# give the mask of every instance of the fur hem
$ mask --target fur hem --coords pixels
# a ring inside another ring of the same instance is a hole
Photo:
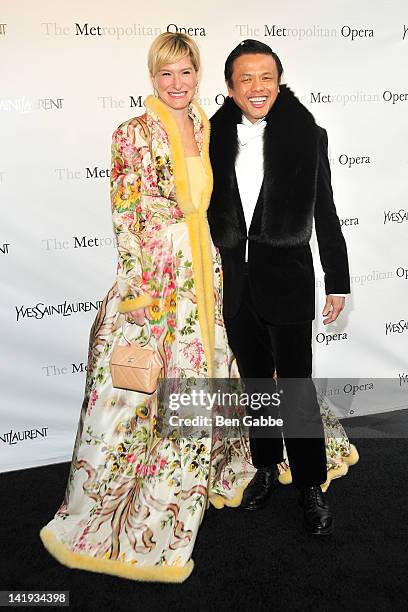
[[[144,294],[136,298],[128,300],[122,300],[118,307],[118,311],[123,314],[130,312],[139,308],[142,308],[151,305],[153,301],[152,297],[148,294]]]
[[[327,473],[327,478],[325,482],[320,485],[323,492],[326,492],[332,480],[345,476],[348,472],[350,466],[355,465],[359,460],[359,455],[356,447],[352,444],[350,444],[350,454],[342,457],[342,463],[334,468],[330,468]],[[283,485],[287,485],[292,483],[292,477],[290,467],[289,467],[279,475],[278,480]]]
[[[349,455],[343,457],[343,461],[349,465],[355,465],[359,460],[359,454],[354,444],[350,444],[350,451]]]
[[[185,581],[191,573],[194,567],[194,563],[191,558],[185,566],[139,566],[135,563],[129,563],[111,560],[107,558],[98,558],[83,554],[73,552],[65,545],[57,540],[54,534],[48,528],[43,528],[40,532],[40,537],[44,546],[50,554],[54,557],[62,564],[70,568],[78,569],[113,575],[133,580],[155,582],[169,582],[180,583]]]
[[[213,507],[217,509],[221,509],[225,507],[225,506],[235,508],[241,504],[244,491],[246,487],[245,486],[236,489],[236,493],[232,498],[228,498],[222,495],[218,494],[213,494],[209,496],[209,501],[213,506]]]

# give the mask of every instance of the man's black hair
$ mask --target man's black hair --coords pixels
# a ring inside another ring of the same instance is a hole
[[[245,54],[263,54],[272,56],[276,63],[278,71],[278,78],[280,83],[281,76],[283,72],[283,66],[277,54],[266,44],[253,39],[246,39],[233,49],[226,59],[224,71],[225,80],[230,88],[232,86],[233,62],[239,57]]]

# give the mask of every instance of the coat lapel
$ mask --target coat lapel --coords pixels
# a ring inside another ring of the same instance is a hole
[[[258,228],[261,221],[262,216],[262,212],[264,201],[264,188],[265,182],[263,179],[257,201],[254,209],[253,214],[248,231],[248,235],[252,237],[252,236],[256,236],[259,232]]]
[[[237,221],[238,227],[241,234],[247,234],[248,227],[247,229],[246,223],[241,196],[239,190],[235,168],[234,166],[233,179],[233,184],[231,196],[232,202],[236,204]]]

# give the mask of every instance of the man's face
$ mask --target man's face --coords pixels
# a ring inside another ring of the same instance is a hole
[[[240,108],[249,121],[254,123],[265,116],[269,111],[273,105],[279,93],[278,71],[275,59],[270,55],[257,53],[255,54],[246,54],[242,55],[233,62],[232,87],[227,84],[228,90],[228,95],[233,98],[235,102]]]

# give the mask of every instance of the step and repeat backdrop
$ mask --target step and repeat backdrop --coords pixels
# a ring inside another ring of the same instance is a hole
[[[269,44],[282,58],[285,80],[328,132],[335,201],[349,251],[352,293],[340,321],[325,328],[321,314],[324,303],[323,276],[315,243],[317,317],[314,328],[315,376],[327,379],[325,393],[340,416],[353,416],[407,408],[403,393],[408,384],[408,260],[407,235],[408,15],[404,1],[297,0],[287,3],[271,0],[224,2],[136,3],[132,0],[83,2],[0,0],[0,153],[0,248],[1,316],[0,471],[70,460],[84,388],[89,330],[100,303],[115,279],[116,254],[110,215],[109,186],[111,134],[122,121],[143,112],[143,100],[151,91],[146,63],[147,51],[155,36],[164,31],[190,33],[201,48],[203,66],[198,99],[210,117],[224,101],[223,65],[228,52],[245,38],[255,38]]]

